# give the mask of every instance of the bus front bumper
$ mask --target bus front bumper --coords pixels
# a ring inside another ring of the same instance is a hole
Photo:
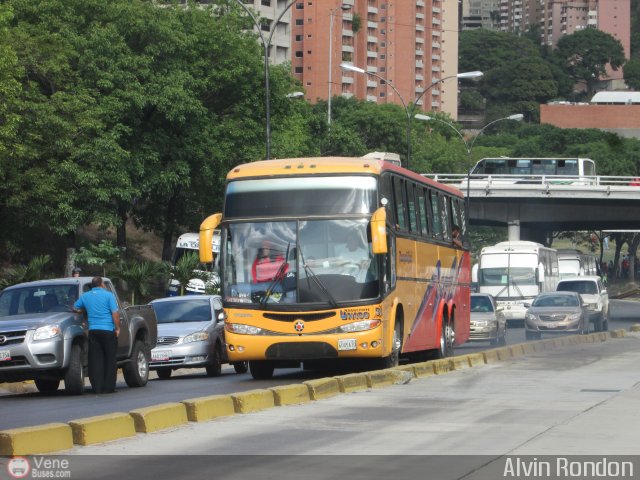
[[[355,358],[375,358],[384,356],[383,341],[383,329],[379,327],[374,329],[361,332],[334,334],[281,335],[244,335],[225,332],[229,362],[256,360],[294,360],[298,361],[322,359]]]

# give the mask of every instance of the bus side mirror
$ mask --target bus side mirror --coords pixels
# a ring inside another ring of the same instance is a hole
[[[386,254],[388,251],[386,232],[386,212],[385,207],[379,207],[374,213],[371,218],[371,227],[372,250],[373,254]]]
[[[209,263],[213,262],[213,255],[212,246],[214,230],[216,229],[221,222],[222,218],[222,213],[217,213],[210,216],[203,221],[200,227],[199,236],[199,252],[200,262],[205,263]]]
[[[473,265],[472,270],[472,281],[473,283],[477,283],[478,281],[478,270],[479,268],[477,263]]]

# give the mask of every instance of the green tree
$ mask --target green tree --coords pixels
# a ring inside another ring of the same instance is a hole
[[[116,270],[112,276],[116,279],[121,280],[125,285],[125,289],[131,293],[131,305],[135,305],[136,300],[136,296],[141,299],[149,295],[152,281],[157,277],[166,271],[163,265],[158,263],[145,261],[146,262],[136,262],[122,265]]]
[[[0,278],[0,290],[12,285],[25,282],[40,280],[46,277],[46,270],[49,266],[51,262],[51,257],[47,255],[33,257],[26,265],[21,265],[5,271],[2,278]]]
[[[185,290],[191,279],[199,279],[205,282],[209,281],[209,274],[205,271],[200,270],[199,254],[188,252],[178,260],[174,266],[169,266],[170,278],[178,282],[180,286],[180,294],[184,295]]]
[[[558,60],[563,67],[576,82],[585,82],[588,94],[592,94],[601,78],[605,76],[607,63],[615,71],[625,63],[623,47],[617,39],[610,34],[594,28],[587,28],[559,38],[555,54]]]
[[[624,76],[624,80],[626,84],[630,89],[635,90],[640,90],[640,58],[632,58],[626,62],[623,68]]]
[[[102,270],[102,275],[106,277],[107,266],[116,266],[120,263],[122,251],[109,240],[103,240],[96,244],[92,244],[87,247],[81,247],[78,251],[73,254],[74,263],[95,267],[97,267]]]

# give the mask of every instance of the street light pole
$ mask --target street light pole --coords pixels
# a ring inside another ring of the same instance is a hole
[[[467,194],[465,200],[465,204],[467,216],[467,221],[469,217],[470,176],[472,167],[471,163],[471,152],[474,144],[478,137],[490,126],[500,121],[507,120],[520,121],[524,118],[524,114],[514,114],[509,116],[496,119],[483,126],[473,138],[470,144],[465,138],[461,131],[451,123],[436,117],[420,114],[416,114],[415,118],[419,120],[428,121],[434,120],[444,124],[451,128],[459,136],[463,143],[467,152],[468,162],[469,165],[467,171]]]
[[[284,15],[296,2],[296,0],[291,1],[284,9],[273,23],[270,29],[268,38],[265,39],[261,29],[261,26],[254,14],[241,0],[236,0],[236,3],[242,7],[252,20],[258,32],[263,46],[264,54],[265,97],[265,110],[266,124],[265,128],[266,136],[266,160],[270,159],[271,155],[271,135],[270,112],[270,92],[269,69],[269,49],[278,24]]]
[[[409,168],[411,153],[411,132],[413,112],[421,99],[428,91],[436,85],[450,78],[479,78],[484,74],[479,71],[466,72],[455,75],[449,76],[439,79],[432,83],[410,104],[407,103],[398,90],[393,84],[385,78],[373,72],[370,72],[363,69],[347,63],[341,63],[341,68],[345,70],[373,76],[383,81],[392,88],[402,103],[407,117],[407,126],[406,130],[407,142],[407,156],[405,168]]]
[[[332,45],[333,41],[333,27],[334,17],[335,13],[339,10],[347,11],[351,9],[352,5],[343,3],[339,6],[331,10],[330,11],[329,45],[328,74],[328,98],[327,100],[328,106],[327,123],[330,128],[331,123],[332,105],[332,63],[333,49]]]

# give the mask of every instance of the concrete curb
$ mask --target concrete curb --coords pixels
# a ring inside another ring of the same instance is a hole
[[[149,433],[185,424],[188,422],[186,407],[183,403],[166,403],[158,405],[133,410],[129,412],[133,418],[136,432],[143,433]]]
[[[128,437],[135,436],[136,434],[134,419],[130,414],[124,413],[114,413],[80,419],[69,422],[73,435],[73,443],[80,445],[90,445]]]
[[[44,425],[12,429],[0,432],[0,455],[25,455],[49,453],[56,451],[69,449],[73,447],[73,436],[71,427],[67,424],[63,423],[51,423]]]
[[[205,397],[183,400],[182,402],[185,406],[188,420],[192,422],[198,422],[207,421],[216,418],[235,414],[235,408],[233,399],[228,395],[214,395]]]
[[[75,445],[90,445],[132,436],[136,433],[149,433],[194,422],[200,422],[241,413],[249,413],[280,406],[303,403],[332,397],[336,395],[409,382],[414,378],[422,378],[493,363],[527,355],[574,345],[606,341],[610,338],[622,338],[626,336],[626,330],[616,330],[611,332],[597,332],[589,334],[546,339],[503,347],[472,354],[400,366],[391,369],[311,380],[298,384],[259,389],[227,395],[216,395],[185,400],[179,403],[169,403],[133,410],[127,413],[116,413],[58,423],[0,431],[0,455],[26,455],[56,452],[70,449]],[[632,332],[640,332],[640,323],[631,327]]]

